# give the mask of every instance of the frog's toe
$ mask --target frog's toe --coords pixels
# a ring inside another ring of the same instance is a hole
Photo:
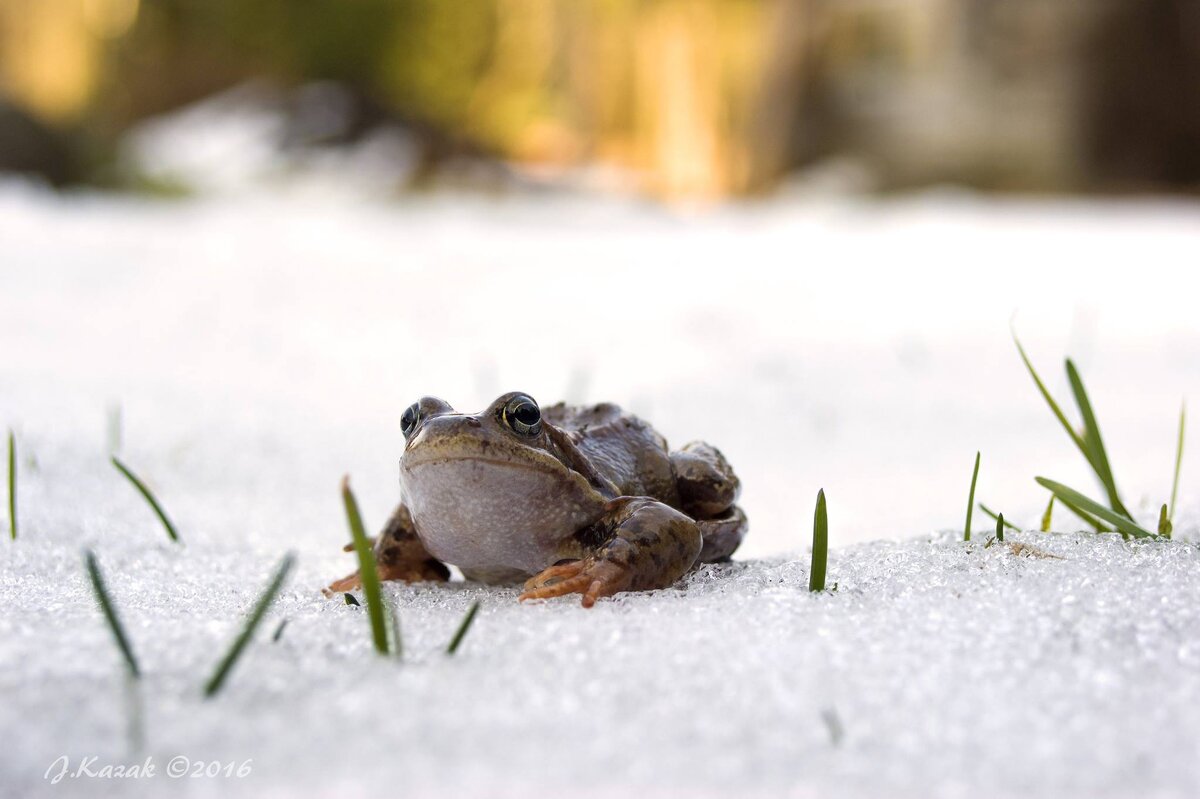
[[[560,583],[564,580],[579,575],[583,568],[583,560],[575,560],[550,566],[525,582],[524,588],[528,591]]]
[[[361,586],[361,578],[357,571],[345,577],[335,581],[322,590],[323,595],[327,598],[354,590]]]
[[[524,592],[518,597],[520,601],[551,598],[576,593],[582,594],[582,605],[586,608],[592,607],[598,598],[614,595],[629,588],[630,580],[628,570],[615,563],[605,560],[588,559],[549,567],[526,582]]]

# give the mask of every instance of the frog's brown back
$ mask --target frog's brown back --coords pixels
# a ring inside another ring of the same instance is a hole
[[[614,483],[624,496],[649,496],[676,508],[681,506],[665,438],[640,418],[625,412],[615,404],[605,403],[589,406],[573,406],[560,403],[542,409],[543,419],[566,433],[599,473]]]

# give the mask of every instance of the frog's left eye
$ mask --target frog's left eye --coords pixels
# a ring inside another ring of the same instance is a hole
[[[410,437],[419,420],[419,405],[415,403],[406,409],[401,419],[401,424],[402,432],[406,439]]]
[[[520,395],[511,399],[504,409],[503,417],[506,424],[515,431],[523,435],[536,436],[541,430],[541,416],[539,407],[533,399],[527,396]]]

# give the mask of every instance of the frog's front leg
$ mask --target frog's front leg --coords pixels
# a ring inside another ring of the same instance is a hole
[[[611,502],[605,518],[598,523],[599,531],[608,538],[583,559],[551,566],[527,581],[520,600],[549,598],[574,593],[583,594],[583,607],[591,607],[596,599],[625,591],[637,591],[669,587],[692,567],[702,548],[702,536],[695,522],[680,512],[656,500],[644,497],[621,497]]]
[[[449,570],[445,565],[430,555],[417,535],[409,510],[401,503],[374,544],[374,552],[380,580],[401,580],[407,582],[430,581],[445,581],[449,579]],[[357,571],[333,583],[323,591],[328,596],[356,589],[362,584],[360,576]],[[348,545],[345,551],[353,551],[353,545]]]

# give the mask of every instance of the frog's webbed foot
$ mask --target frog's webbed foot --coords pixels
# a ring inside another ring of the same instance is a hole
[[[621,497],[611,503],[609,518],[601,523],[609,529],[610,537],[591,554],[582,559],[549,567],[527,581],[519,600],[550,598],[575,593],[582,594],[583,607],[591,607],[597,599],[625,591],[651,590],[670,586],[690,569],[699,554],[702,543],[700,531],[692,519],[662,503],[646,497]]]
[[[409,513],[405,505],[400,505],[388,522],[383,531],[374,541],[374,552],[380,581],[398,580],[406,582],[435,581],[444,582],[449,579],[450,573],[447,567],[428,553],[417,536]],[[323,592],[328,597],[356,589],[361,586],[361,578],[357,571],[330,584]],[[345,548],[346,552],[354,551],[352,543]]]

